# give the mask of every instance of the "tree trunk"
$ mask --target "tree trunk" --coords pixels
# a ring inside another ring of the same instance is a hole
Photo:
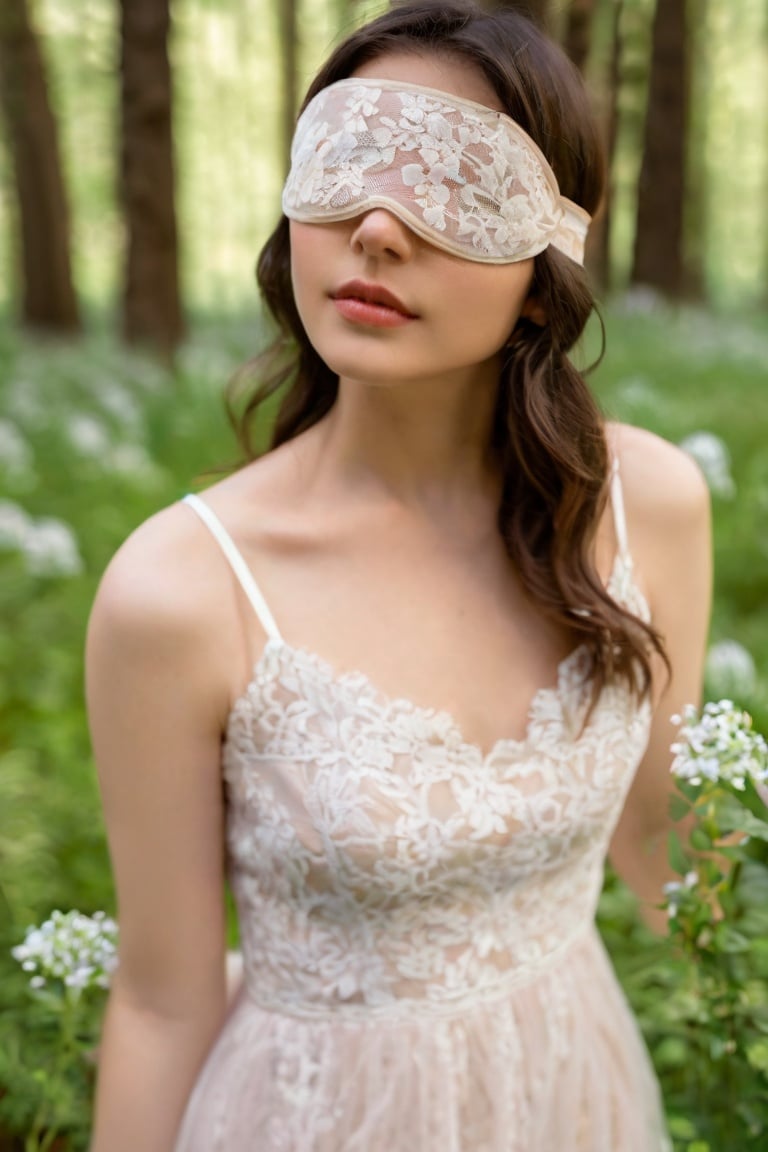
[[[527,8],[534,22],[542,28],[547,30],[551,17],[551,7],[550,0],[526,0],[522,7]]]
[[[480,0],[481,6],[488,9],[501,8],[513,8],[528,16],[540,27],[546,30],[549,26],[551,15],[551,0]]]
[[[571,0],[567,15],[564,35],[563,46],[569,57],[583,75],[590,55],[591,47],[593,19],[596,6],[596,0]]]
[[[124,334],[127,341],[149,343],[169,354],[183,334],[179,284],[172,127],[172,88],[167,46],[170,23],[169,0],[121,0],[122,157],[121,170],[122,194],[127,230],[127,245],[124,292]]]
[[[283,169],[286,176],[290,167],[290,153],[295,125],[297,106],[296,94],[298,65],[297,58],[297,40],[298,36],[297,21],[297,0],[278,0],[277,7],[279,49],[280,54],[281,96],[281,145]]]
[[[707,122],[707,94],[713,80],[710,58],[710,42],[707,34],[709,0],[697,0],[695,27],[691,29],[689,40],[689,101],[690,111],[688,127],[684,265],[684,295],[691,300],[703,300],[707,297],[706,274],[706,252],[709,220],[706,151]]]
[[[69,213],[60,159],[56,125],[49,101],[44,63],[25,0],[0,0],[0,102],[9,142],[18,208],[21,277],[23,286],[22,320],[29,326],[51,331],[72,332],[80,329],[79,310],[72,279],[70,247]]]
[[[632,275],[632,283],[650,285],[671,298],[680,297],[684,288],[684,218],[688,89],[688,66],[686,38],[686,0],[657,0],[652,39],[652,55],[642,163],[639,182],[637,218]]]
[[[614,192],[614,179],[613,172],[618,130],[619,95],[621,83],[621,21],[625,0],[612,0],[612,17],[610,50],[605,107],[603,115],[604,125],[604,141],[606,153],[606,187],[602,209],[592,227],[588,251],[589,265],[596,281],[603,292],[608,292],[612,286],[611,235]]]

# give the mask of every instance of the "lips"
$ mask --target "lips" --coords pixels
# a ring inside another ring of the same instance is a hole
[[[364,303],[391,309],[406,318],[412,319],[416,317],[398,297],[379,285],[358,280],[352,280],[344,284],[330,296],[335,300],[358,300]]]

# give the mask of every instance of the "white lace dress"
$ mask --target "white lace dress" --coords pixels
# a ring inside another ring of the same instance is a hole
[[[667,1152],[658,1088],[641,1037],[593,924],[608,842],[649,736],[650,705],[637,705],[623,687],[606,687],[586,729],[578,734],[588,695],[583,645],[560,663],[557,684],[536,693],[524,740],[500,739],[488,754],[464,740],[452,716],[386,697],[361,673],[338,675],[319,656],[284,643],[252,577],[222,525],[202,500],[186,497],[220,542],[269,636],[247,688],[231,712],[223,753],[230,877],[239,912],[243,959],[243,985],[189,1099],[174,1152]],[[648,607],[632,580],[616,471],[612,493],[621,547],[609,586],[614,597],[647,618]]]

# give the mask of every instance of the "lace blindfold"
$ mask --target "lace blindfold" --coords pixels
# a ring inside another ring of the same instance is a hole
[[[556,177],[539,147],[512,119],[481,104],[418,85],[353,77],[329,85],[312,99],[299,118],[292,147],[291,168],[282,196],[283,213],[296,221],[318,223],[348,219],[376,207],[386,207],[426,241],[462,258],[480,262],[511,263],[532,257],[551,244],[581,265],[590,217],[586,211],[560,194]]]

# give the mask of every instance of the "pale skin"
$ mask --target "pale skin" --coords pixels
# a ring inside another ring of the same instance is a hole
[[[529,601],[495,527],[499,482],[486,453],[500,349],[521,313],[546,324],[539,302],[529,296],[533,261],[489,266],[457,259],[424,242],[381,207],[346,222],[291,226],[294,286],[302,319],[319,352],[340,378],[338,401],[312,429],[201,493],[235,539],[287,641],[318,653],[338,670],[361,669],[384,693],[451,711],[467,739],[487,751],[499,737],[523,735],[529,702],[538,688],[555,682],[557,665],[575,646],[574,637],[543,617]],[[126,541],[104,575],[90,620],[87,643],[87,703],[118,897],[122,955],[103,1030],[92,1152],[170,1152],[190,1088],[226,1013],[223,808],[220,747],[230,710],[247,685],[266,638],[221,552],[191,509],[178,503],[153,516]],[[698,468],[678,448],[639,428],[610,423],[608,439],[620,462],[629,538],[636,575],[667,649],[674,675],[668,684],[660,661],[654,660],[652,734],[610,849],[613,862],[644,902],[647,919],[660,929],[664,918],[655,907],[666,879],[671,715],[699,699],[711,601],[711,544],[708,491]],[[358,74],[417,82],[500,108],[485,78],[468,64],[440,57],[391,54],[367,63]],[[367,329],[340,316],[328,294],[354,276],[383,285],[402,299],[417,318],[403,328]],[[618,545],[608,505],[596,536],[595,567],[607,583]]]

